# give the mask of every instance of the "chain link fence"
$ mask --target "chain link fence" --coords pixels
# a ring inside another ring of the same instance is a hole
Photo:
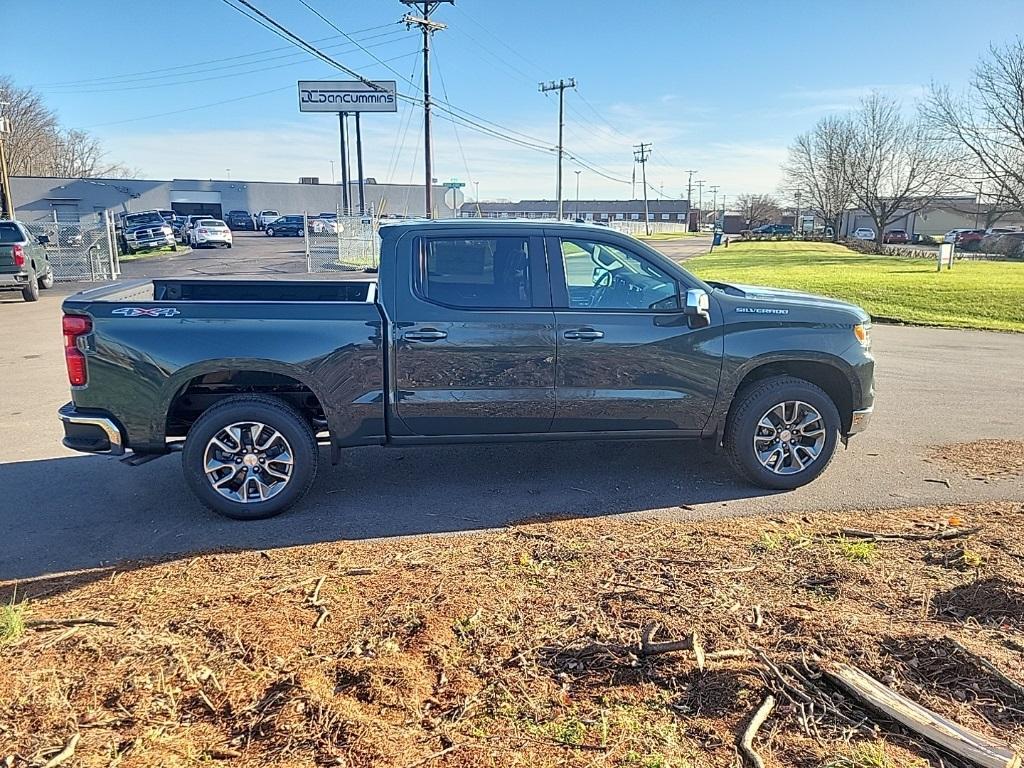
[[[96,214],[76,221],[39,221],[23,223],[33,237],[47,237],[46,249],[55,279],[59,281],[103,281],[116,279],[121,274],[112,223],[108,217]]]
[[[377,231],[379,222],[376,218],[354,216],[326,218],[312,217],[306,215],[304,229],[307,263],[307,270],[312,273],[320,272],[376,270],[379,265],[380,248]]]

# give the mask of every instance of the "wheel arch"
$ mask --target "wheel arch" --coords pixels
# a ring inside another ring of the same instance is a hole
[[[231,396],[241,394],[264,394],[278,397],[291,404],[310,420],[315,433],[327,426],[326,396],[313,378],[292,366],[271,360],[234,360],[229,367],[222,361],[203,362],[177,371],[164,385],[161,398],[162,406],[157,412],[158,423],[153,424],[153,433],[160,433],[161,440],[180,435],[204,411],[217,402]]]
[[[760,381],[776,376],[789,376],[807,381],[821,388],[835,404],[841,418],[841,428],[843,435],[850,429],[854,404],[861,400],[860,384],[850,365],[838,357],[826,354],[805,354],[797,356],[785,353],[772,353],[753,358],[736,370],[729,380],[729,391],[715,424],[720,438],[727,426],[742,392]]]

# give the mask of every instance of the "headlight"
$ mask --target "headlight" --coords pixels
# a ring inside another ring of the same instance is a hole
[[[858,324],[853,327],[854,334],[860,344],[866,348],[870,347],[870,325]]]

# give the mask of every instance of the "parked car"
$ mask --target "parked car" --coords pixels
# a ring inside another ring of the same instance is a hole
[[[876,239],[875,231],[869,227],[858,227],[852,234],[853,239],[871,241]]]
[[[315,479],[318,440],[331,445],[335,462],[344,447],[564,439],[700,438],[723,451],[740,474],[756,486],[793,490],[822,474],[839,443],[868,426],[874,396],[869,314],[838,300],[787,291],[702,281],[645,243],[605,227],[536,221],[497,222],[457,219],[381,225],[378,280],[295,280],[165,279],[107,286],[70,297],[62,304],[72,401],[60,409],[66,447],[88,453],[135,454],[132,464],[180,450],[186,482],[202,503],[231,518],[254,519],[275,515],[302,498]]]
[[[145,211],[125,214],[121,216],[121,231],[119,235],[119,241],[124,254],[131,254],[140,250],[169,246],[174,250],[178,249],[173,230],[160,212],[156,210]]]
[[[188,217],[176,214],[170,222],[176,241],[183,243],[185,242],[185,227]]]
[[[767,224],[751,230],[751,233],[755,235],[768,235],[772,236],[783,235],[793,235],[794,231],[792,225],[786,224]]]
[[[199,218],[191,231],[191,242],[194,248],[224,246],[228,248],[232,247],[233,239],[231,231],[227,224],[223,220],[208,218]]]
[[[187,216],[183,229],[186,244],[193,245],[192,234],[197,222],[203,219],[209,219],[210,215],[200,215],[195,214]]]
[[[300,215],[289,215],[280,217],[267,224],[265,230],[266,235],[271,237],[280,236],[304,236],[304,217]]]
[[[242,210],[233,210],[228,212],[224,220],[231,230],[240,230],[244,231],[255,230],[254,220],[248,211]]]
[[[263,209],[256,215],[255,229],[264,230],[268,224],[280,217],[280,215],[278,211],[270,209]]]
[[[907,232],[902,229],[887,230],[883,235],[883,243],[890,244],[906,244],[910,241]]]
[[[982,240],[979,249],[984,252],[1018,258],[1024,256],[1024,232],[1015,232],[995,233],[991,235],[986,235]]]
[[[958,229],[953,229],[945,233],[943,237],[943,242],[948,243],[958,243],[961,235],[968,232],[973,231],[970,229],[965,229],[962,228]]]
[[[981,240],[985,237],[985,230],[976,229],[978,230],[966,230],[958,234],[955,242],[958,249],[966,251],[978,251]]]
[[[31,302],[38,300],[40,288],[49,289],[54,285],[54,275],[46,248],[48,237],[44,235],[37,237],[30,234],[23,224],[15,219],[0,220],[0,291],[20,291],[24,301]]]

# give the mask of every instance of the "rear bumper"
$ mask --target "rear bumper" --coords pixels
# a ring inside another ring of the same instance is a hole
[[[19,272],[17,273],[0,273],[0,290],[22,290],[27,286],[29,281],[27,272]]]
[[[125,443],[122,430],[116,421],[107,414],[98,411],[92,412],[82,412],[76,409],[73,403],[68,403],[59,409],[58,414],[64,428],[65,435],[63,445],[73,450],[89,453],[105,453],[113,455],[121,455],[125,453]]]

